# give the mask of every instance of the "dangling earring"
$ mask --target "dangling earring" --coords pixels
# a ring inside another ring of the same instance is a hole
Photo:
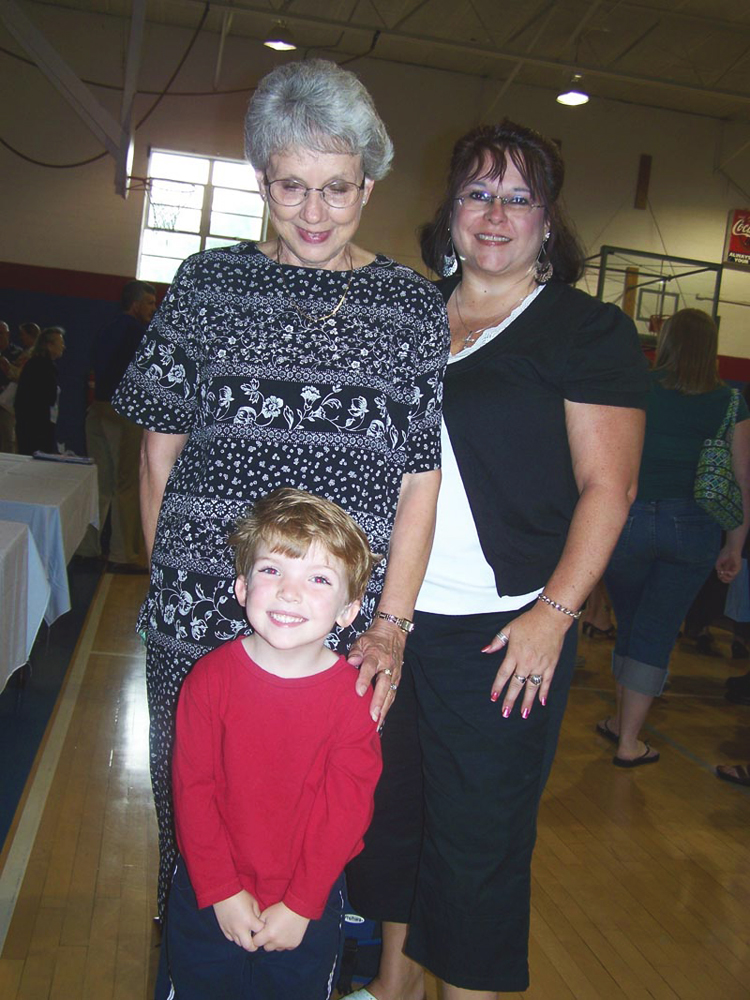
[[[444,253],[442,269],[442,276],[449,277],[456,273],[458,266],[458,262],[452,238],[449,230],[448,237],[447,252]]]
[[[545,284],[549,282],[553,276],[553,267],[550,261],[546,257],[546,246],[551,234],[549,230],[545,235],[540,248],[537,259],[533,267],[535,281],[539,284]]]

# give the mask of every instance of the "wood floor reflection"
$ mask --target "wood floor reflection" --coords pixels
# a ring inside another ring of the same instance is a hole
[[[750,995],[750,790],[718,782],[713,772],[714,763],[750,761],[750,708],[728,704],[723,697],[723,678],[747,668],[729,659],[729,636],[716,632],[724,658],[705,658],[684,646],[675,651],[670,688],[654,707],[648,737],[662,755],[659,764],[626,772],[611,766],[613,747],[594,733],[594,724],[612,709],[609,641],[581,639],[585,663],[577,672],[556,763],[542,806],[534,870],[530,990],[524,996],[529,1000],[746,1000]],[[143,651],[131,628],[145,585],[143,578],[112,577],[98,621],[90,623],[84,676],[32,849],[0,962],[0,996],[5,1000],[144,1000],[152,995],[157,943],[153,925],[156,866],[156,835],[148,775]],[[427,1000],[437,1000],[435,984],[430,980]]]

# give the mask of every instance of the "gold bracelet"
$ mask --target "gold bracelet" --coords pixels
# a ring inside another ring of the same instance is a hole
[[[581,617],[583,611],[573,611],[549,598],[547,595],[542,592],[537,596],[537,600],[544,602],[556,610],[577,620]]]
[[[374,616],[375,618],[384,620],[394,625],[407,634],[411,633],[414,629],[414,623],[408,619],[399,617],[382,611],[377,611]]]

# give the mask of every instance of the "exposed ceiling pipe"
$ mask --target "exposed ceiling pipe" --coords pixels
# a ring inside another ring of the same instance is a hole
[[[224,50],[226,39],[231,29],[232,22],[234,17],[234,12],[223,11],[222,25],[216,64],[213,85],[214,90],[218,89],[219,80],[222,66]]]
[[[474,53],[480,55],[505,61],[570,72],[577,71],[588,78],[596,77],[613,81],[664,89],[672,92],[723,99],[750,105],[750,94],[720,89],[715,89],[634,74],[615,71],[593,65],[579,64],[575,66],[568,61],[541,58],[536,56],[524,55],[474,43],[470,44],[443,38],[361,24],[355,26],[336,19],[287,12],[284,17],[290,22],[369,33],[378,29],[384,39],[391,38],[429,46]],[[251,4],[222,2],[222,0],[212,0],[211,9],[268,16],[268,9]],[[186,5],[205,6],[205,0],[174,0]],[[738,30],[742,25],[725,22],[726,26]],[[707,18],[697,18],[708,24],[717,23]],[[641,9],[637,4],[623,4]],[[677,16],[673,11],[671,16]]]

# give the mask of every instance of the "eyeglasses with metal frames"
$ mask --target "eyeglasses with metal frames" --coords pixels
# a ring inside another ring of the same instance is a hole
[[[487,191],[477,190],[465,193],[454,200],[468,211],[486,212],[498,201],[510,214],[525,214],[534,209],[544,208],[544,205],[532,203],[529,198],[522,195],[495,195]]]
[[[365,178],[360,185],[350,181],[336,180],[330,182],[322,187],[307,187],[301,183],[291,178],[282,178],[271,181],[265,176],[265,182],[269,195],[274,202],[285,207],[293,207],[302,204],[312,191],[319,193],[324,202],[331,208],[345,208],[353,206],[358,200],[365,186]]]

